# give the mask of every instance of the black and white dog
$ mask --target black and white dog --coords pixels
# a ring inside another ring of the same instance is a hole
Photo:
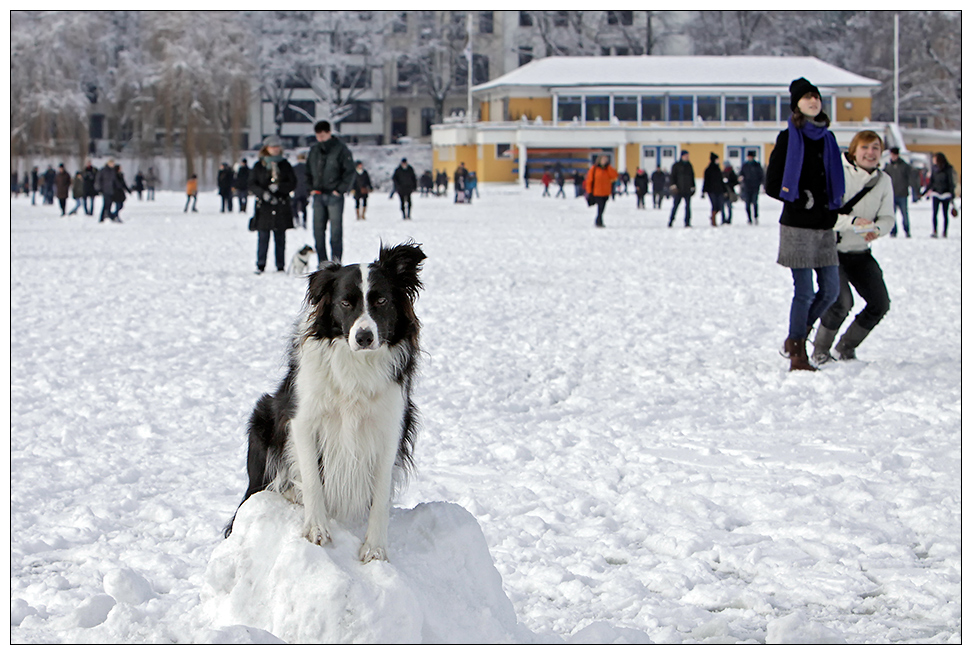
[[[291,276],[299,276],[306,275],[309,268],[310,254],[315,252],[314,248],[309,245],[304,245],[298,252],[293,255],[288,272]]]
[[[331,263],[310,275],[304,308],[298,321],[290,351],[289,372],[275,393],[262,395],[250,417],[247,465],[249,484],[241,503],[255,493],[269,487],[304,505],[303,535],[313,543],[323,545],[329,541],[329,520],[346,522],[368,519],[364,542],[359,551],[360,560],[387,559],[387,530],[394,480],[411,467],[417,416],[411,397],[419,350],[419,322],[413,309],[422,285],[419,276],[425,255],[417,244],[408,243],[388,248],[382,245],[378,259],[370,264],[343,266]],[[229,537],[235,515],[224,531]]]

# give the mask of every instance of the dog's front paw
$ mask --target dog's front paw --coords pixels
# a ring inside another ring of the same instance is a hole
[[[366,540],[359,550],[359,558],[364,564],[374,560],[388,561],[385,545],[375,545],[371,544]]]
[[[304,537],[313,544],[322,546],[330,542],[330,536],[328,531],[323,525],[317,524],[305,524],[303,532]]]

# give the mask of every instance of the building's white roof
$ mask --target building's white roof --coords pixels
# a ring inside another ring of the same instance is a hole
[[[476,93],[504,87],[537,87],[674,86],[683,87],[702,86],[779,87],[785,90],[793,79],[805,77],[818,87],[872,87],[881,85],[879,81],[858,75],[812,57],[736,56],[645,56],[607,57],[549,57],[535,60],[491,81],[472,87]]]

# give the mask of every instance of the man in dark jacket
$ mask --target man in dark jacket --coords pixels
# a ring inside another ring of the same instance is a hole
[[[232,212],[232,201],[234,174],[228,163],[223,162],[217,176],[217,183],[219,195],[221,196],[221,213]]]
[[[111,210],[116,188],[118,185],[118,177],[113,158],[109,159],[106,163],[105,167],[99,170],[95,179],[95,190],[102,195],[103,201],[103,206],[99,222],[103,222],[107,217],[113,221],[117,219]]]
[[[316,250],[319,262],[319,267],[328,261],[325,236],[328,221],[331,225],[331,262],[340,263],[343,252],[343,215],[344,195],[348,193],[353,185],[355,174],[354,162],[351,152],[345,144],[331,134],[331,124],[327,121],[320,121],[314,125],[317,142],[310,149],[307,159],[306,179],[313,199],[313,228]]]
[[[912,167],[900,157],[900,151],[898,147],[891,147],[890,152],[890,160],[884,168],[884,172],[888,174],[892,181],[895,211],[901,211],[903,228],[907,238],[910,238],[910,225],[908,209],[908,197],[913,175]],[[897,223],[890,233],[891,237],[897,237]]]
[[[238,199],[241,213],[246,213],[247,201],[249,191],[249,178],[250,170],[247,163],[247,159],[243,158],[237,170],[234,180],[234,185]]]
[[[97,194],[95,183],[97,172],[90,161],[87,161],[82,175],[83,179],[83,201],[85,214],[90,216],[94,214],[95,204],[95,198]]]
[[[742,165],[740,179],[742,184],[741,191],[745,206],[749,224],[758,224],[758,198],[764,178],[764,172],[762,167],[756,159],[755,151],[748,151],[746,162]]]
[[[695,179],[694,170],[689,160],[689,152],[683,150],[679,161],[673,165],[670,177],[671,189],[674,201],[668,227],[672,227],[679,204],[684,198],[685,204],[685,227],[690,227],[691,216],[690,201],[695,192]]]
[[[403,158],[399,166],[393,174],[392,179],[393,184],[400,198],[403,220],[410,220],[410,214],[412,205],[410,195],[417,189],[417,179],[413,168],[407,163],[407,159]]]

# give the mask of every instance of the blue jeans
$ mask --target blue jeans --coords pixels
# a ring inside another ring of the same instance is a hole
[[[675,193],[673,197],[674,202],[668,225],[670,228],[675,220],[676,212],[681,201],[681,200],[685,199],[685,226],[690,227],[691,215],[690,205],[691,195],[683,195]]]
[[[331,253],[330,261],[340,264],[343,253],[343,214],[344,196],[331,193],[321,193],[313,195],[313,230],[315,242],[315,247],[318,257],[319,265],[328,261],[325,235],[328,221],[331,225],[331,235],[330,239]]]
[[[275,250],[275,261],[278,272],[285,270],[285,254],[286,230],[273,230]],[[257,268],[262,271],[265,269],[269,247],[269,243],[271,230],[258,230],[258,237],[257,260]]]
[[[797,340],[806,340],[808,326],[813,325],[834,303],[839,298],[840,286],[839,266],[828,266],[814,269],[807,268],[799,269],[791,269],[794,287],[794,294],[791,304],[789,326],[789,338]],[[813,275],[816,271],[818,290],[814,292]]]
[[[744,188],[740,194],[745,203],[745,207],[747,215],[748,223],[752,223],[755,219],[758,223],[758,205],[759,189],[749,190]]]
[[[910,236],[910,225],[908,209],[908,196],[894,196],[894,208],[902,213],[902,224],[904,231],[907,236]],[[897,236],[897,224],[896,222],[890,233],[891,236]]]

